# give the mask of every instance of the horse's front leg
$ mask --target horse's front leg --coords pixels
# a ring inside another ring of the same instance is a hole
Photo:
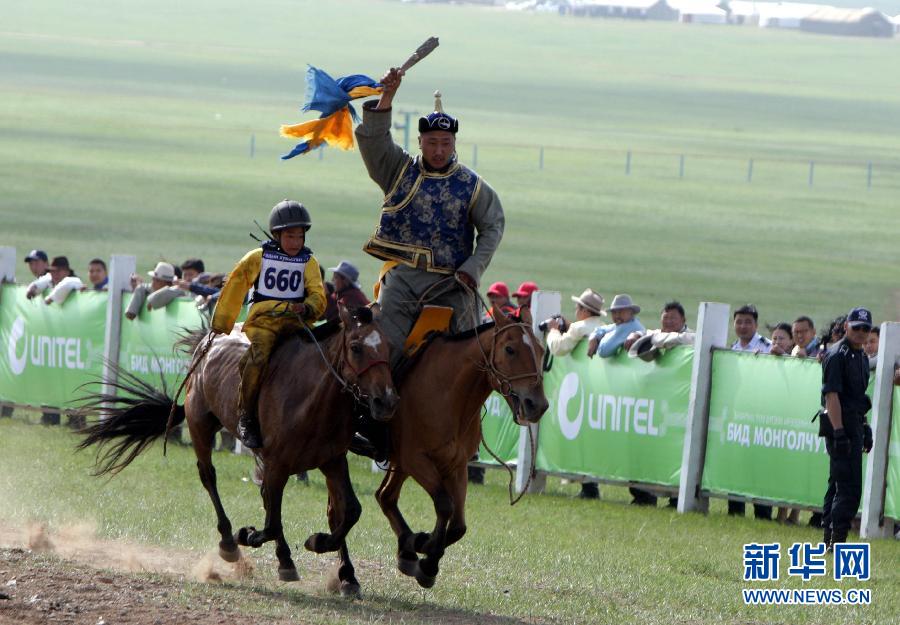
[[[413,533],[399,509],[398,504],[400,493],[408,475],[400,469],[392,466],[387,473],[375,495],[380,506],[398,540],[397,561],[398,569],[404,574],[412,577],[416,576],[418,558],[417,554],[430,536],[426,533]]]
[[[259,532],[252,527],[240,528],[235,540],[240,544],[257,548],[272,540],[276,540],[276,555],[279,561],[278,575],[281,581],[297,581],[299,577],[294,563],[291,557],[291,550],[283,534],[282,517],[282,506],[283,492],[289,476],[288,472],[281,466],[267,461],[264,465],[261,493],[266,511],[265,528]]]
[[[310,535],[304,544],[307,549],[316,553],[325,553],[339,550],[349,532],[358,520],[361,514],[361,505],[354,492],[350,478],[346,455],[342,454],[324,464],[320,468],[326,478],[326,483],[329,494],[329,514],[331,534],[317,533]],[[331,517],[333,513],[335,521],[331,526]]]

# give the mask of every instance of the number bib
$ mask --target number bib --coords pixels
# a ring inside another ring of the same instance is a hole
[[[254,301],[272,300],[293,301],[300,301],[304,296],[304,274],[306,265],[310,257],[309,250],[305,249],[295,257],[289,256],[278,250],[264,245],[262,255],[260,272],[255,285]]]

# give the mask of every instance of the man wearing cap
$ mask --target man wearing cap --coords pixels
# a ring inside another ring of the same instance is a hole
[[[336,306],[343,306],[349,309],[365,307],[369,305],[369,301],[361,290],[358,280],[359,276],[359,271],[354,265],[347,261],[341,261],[337,266],[329,269],[332,273],[332,280],[335,288],[334,292],[329,296],[334,300]]]
[[[39,278],[48,273],[48,255],[42,250],[34,249],[26,256],[24,260],[28,265],[31,272],[34,278]]]
[[[609,309],[613,323],[597,328],[591,334],[587,355],[592,358],[596,352],[601,358],[608,358],[614,356],[630,334],[637,331],[642,332],[646,330],[636,316],[642,308],[633,302],[631,296],[627,294],[621,294],[615,296]]]
[[[564,356],[570,353],[582,339],[588,338],[592,332],[603,325],[603,317],[607,316],[607,312],[603,308],[604,298],[588,287],[580,296],[571,296],[571,300],[575,303],[575,321],[570,324],[563,334],[560,329],[565,323],[565,319],[555,318],[548,321],[548,334],[546,340],[547,348],[553,356]]]
[[[50,274],[52,278],[52,283],[54,287],[44,301],[48,305],[53,303],[62,304],[71,292],[82,289],[83,285],[81,279],[77,277],[71,268],[67,257],[63,256],[59,256],[54,258],[50,265]]]
[[[27,299],[31,299],[42,293],[48,288],[54,287],[48,296],[43,299],[48,305],[54,302],[61,303],[65,300],[70,291],[81,288],[81,280],[74,276],[66,256],[53,257],[48,270],[29,285],[26,294]]]
[[[451,330],[460,332],[474,327],[480,321],[475,290],[501,240],[504,227],[504,215],[498,196],[475,172],[457,161],[455,142],[459,125],[458,120],[443,112],[438,96],[434,112],[419,120],[419,145],[421,153],[413,157],[393,142],[390,134],[392,101],[401,83],[403,72],[394,67],[382,78],[383,91],[378,102],[365,102],[362,122],[355,131],[361,155],[371,178],[385,193],[379,225],[364,247],[367,253],[386,262],[381,272],[378,302],[382,311],[381,323],[394,348],[393,362],[397,362],[406,338],[425,304],[452,307]]]
[[[494,306],[507,316],[514,315],[516,310],[511,303],[509,289],[505,282],[499,281],[491,284],[487,292],[487,297],[492,309],[487,311],[486,315],[488,319],[492,316]]]
[[[859,506],[862,489],[862,454],[870,451],[873,444],[871,427],[866,423],[865,414],[871,409],[871,402],[866,394],[869,378],[869,362],[863,348],[873,324],[871,312],[864,308],[854,308],[850,312],[845,323],[846,335],[827,351],[823,364],[822,405],[824,410],[820,417],[820,436],[824,437],[830,460],[828,485],[823,508],[824,541],[831,549],[833,544],[846,541],[850,526]]]
[[[146,301],[149,308],[162,308],[174,299],[166,295],[164,299],[169,301],[153,300],[153,295],[162,292],[172,286],[176,278],[175,268],[172,264],[160,261],[153,270],[147,273],[152,279],[149,287],[144,283],[142,278],[136,274],[131,275],[131,283],[134,290],[131,300],[126,310],[125,316],[131,320],[138,316],[143,305]]]
[[[518,305],[515,312],[516,316],[521,316],[523,309],[530,309],[532,301],[532,294],[540,289],[535,282],[529,281],[525,281],[519,285],[518,289],[512,294],[515,298]]]

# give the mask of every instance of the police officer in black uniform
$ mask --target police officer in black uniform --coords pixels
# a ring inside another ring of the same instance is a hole
[[[866,308],[854,308],[849,314],[845,325],[846,335],[828,351],[823,363],[822,405],[824,409],[820,422],[820,435],[825,437],[826,448],[830,458],[828,489],[825,496],[823,513],[824,541],[830,548],[834,543],[845,542],[853,519],[859,507],[862,488],[862,454],[872,449],[872,432],[864,417],[872,406],[866,392],[869,381],[869,361],[862,348],[872,327],[872,315]]]

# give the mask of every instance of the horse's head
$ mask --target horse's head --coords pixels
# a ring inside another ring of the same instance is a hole
[[[495,306],[492,312],[495,323],[491,338],[491,346],[487,366],[491,376],[492,387],[506,399],[518,424],[536,423],[548,408],[549,404],[543,389],[543,348],[531,329],[531,319],[528,310],[524,308],[521,322],[511,319]]]
[[[340,317],[344,327],[342,349],[343,375],[348,385],[358,390],[361,399],[367,401],[371,416],[377,421],[387,421],[392,419],[399,397],[393,383],[389,361],[389,344],[371,310],[365,307],[352,310],[340,307]]]

